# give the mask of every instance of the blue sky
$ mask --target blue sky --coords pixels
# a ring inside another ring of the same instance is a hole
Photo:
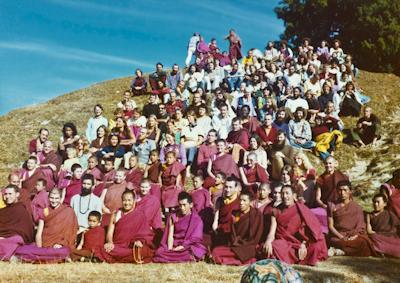
[[[0,0],[0,115],[19,107],[46,101],[51,98],[101,81],[131,75],[138,66],[145,71],[152,71],[155,63],[159,61],[168,66],[177,63],[182,66],[186,55],[186,43],[194,31],[199,31],[208,42],[214,36],[222,50],[227,50],[227,42],[222,39],[230,28],[235,28],[242,39],[245,50],[254,47],[262,49],[268,40],[275,39],[284,31],[283,23],[276,18],[273,8],[278,4],[279,0],[249,1],[210,1],[169,0],[155,1],[148,0],[138,1],[40,0],[23,1]]]

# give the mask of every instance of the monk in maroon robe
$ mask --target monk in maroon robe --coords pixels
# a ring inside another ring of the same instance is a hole
[[[135,189],[140,187],[140,183],[143,177],[144,173],[142,169],[138,167],[138,157],[136,156],[131,156],[129,159],[129,168],[130,168],[126,174],[126,181],[131,183]]]
[[[98,251],[95,251],[95,256],[101,260],[110,263],[150,263],[154,252],[151,248],[152,243],[147,241],[145,236],[149,234],[150,227],[143,209],[135,209],[136,197],[134,191],[130,190],[126,190],[122,196],[122,208],[112,214],[108,228],[106,239],[106,243],[103,248]]]
[[[217,148],[216,144],[217,134],[215,130],[210,130],[208,133],[207,137],[207,141],[205,143],[201,144],[198,150],[197,157],[197,168],[203,172],[206,172],[207,168],[207,165],[210,159],[213,155],[217,154]]]
[[[177,198],[178,194],[182,191],[183,182],[182,181],[182,175],[185,170],[185,166],[176,160],[176,156],[174,151],[171,151],[166,154],[166,162],[163,166],[161,175],[160,175],[162,187],[161,188],[162,195],[161,196],[162,200],[162,204],[164,208],[169,208],[176,207],[178,203],[178,199]]]
[[[259,210],[251,206],[252,200],[252,193],[248,192],[243,192],[240,196],[240,210],[235,212],[233,218],[229,242],[227,246],[219,246],[213,249],[212,256],[215,262],[219,264],[234,265],[241,265],[254,263],[256,260],[256,248],[260,241],[263,229],[263,215]]]
[[[239,200],[239,185],[238,180],[232,177],[228,177],[225,182],[223,196],[218,199],[215,208],[214,221],[212,227],[215,233],[213,240],[213,246],[225,245],[229,242],[232,225],[233,215],[240,209]]]
[[[150,234],[146,238],[147,242],[153,242],[154,246],[158,246],[160,240],[162,236],[162,231],[163,225],[161,215],[161,206],[160,199],[155,196],[151,193],[151,182],[147,179],[143,179],[140,184],[139,191],[137,195],[136,207],[140,210],[143,210],[149,225],[151,228]]]
[[[59,155],[53,149],[53,145],[51,141],[47,141],[44,143],[43,150],[44,160],[40,163],[40,167],[42,171],[46,176],[47,180],[47,189],[48,191],[52,189],[55,185],[57,182],[57,176],[59,171],[61,167],[62,161]]]
[[[105,231],[101,224],[101,214],[97,211],[91,211],[88,216],[88,221],[89,225],[88,229],[83,232],[80,242],[76,249],[71,252],[71,259],[74,261],[81,261],[83,257],[83,261],[86,257],[91,260],[93,257],[95,252],[101,250],[105,243]]]
[[[386,183],[382,185],[380,191],[385,194],[388,198],[388,209],[395,213],[400,219],[400,169],[398,169],[393,172],[393,178]]]
[[[88,174],[90,174],[94,176],[95,180],[99,180],[99,181],[103,179],[103,173],[98,167],[98,161],[96,157],[97,156],[91,156],[88,160],[88,168],[84,171],[83,175]]]
[[[268,183],[261,183],[261,184],[258,188],[256,196],[256,199],[252,202],[252,206],[257,209],[262,213],[264,219],[263,220],[263,226],[264,228],[262,234],[260,243],[261,242],[265,242],[270,228],[271,219],[272,215],[272,211],[274,207],[274,202],[271,196],[272,193],[270,184]]]
[[[23,203],[18,202],[19,192],[19,188],[14,185],[9,185],[3,190],[3,195],[6,206],[0,210],[0,260],[9,260],[19,246],[30,243],[34,240],[34,226],[31,217]]]
[[[133,189],[133,187],[130,183],[126,182],[125,178],[126,178],[124,170],[118,170],[115,175],[113,184],[107,188],[104,189],[100,197],[103,203],[103,214],[111,214],[118,210],[122,205],[122,195],[126,189]],[[105,220],[108,224],[109,217],[108,219],[107,216],[103,216],[103,223]]]
[[[364,220],[364,214],[362,209],[356,202],[352,200],[351,189],[351,185],[349,181],[340,181],[337,186],[338,200],[334,203],[328,203],[328,225],[330,233],[329,241],[331,247],[329,253],[331,255],[367,256],[374,256],[375,252],[373,248],[370,240],[366,234],[366,224]]]
[[[193,206],[193,201],[191,196],[186,192],[181,192],[178,197],[179,206],[180,208],[178,213],[170,215],[161,243],[161,245],[157,250],[153,259],[154,262],[163,262],[167,263],[180,262],[187,262],[201,260],[206,255],[207,251],[206,247],[202,244],[203,232],[203,224],[201,219],[197,213],[192,210]]]
[[[345,175],[338,170],[336,170],[337,165],[337,161],[331,156],[325,160],[325,171],[322,175],[317,178],[316,183],[316,200],[320,207],[327,208],[328,202],[335,202],[338,198],[336,187],[339,182],[345,180],[349,180],[348,176]]]
[[[19,247],[16,251],[15,256],[26,262],[46,263],[55,262],[62,262],[69,256],[70,252],[75,246],[76,234],[78,230],[78,224],[76,216],[73,209],[71,207],[61,204],[61,192],[57,189],[50,190],[49,197],[50,205],[49,214],[39,221],[36,238],[36,244],[32,244]]]
[[[249,149],[249,134],[247,129],[242,128],[241,122],[239,118],[235,117],[237,118],[232,119],[232,131],[230,131],[226,140],[228,144],[228,148],[231,150],[232,156],[235,162],[243,161],[244,152]]]
[[[257,192],[257,190],[260,184],[269,182],[269,178],[266,169],[257,163],[257,155],[254,153],[250,153],[247,157],[247,164],[240,168],[239,170],[241,175],[241,179],[245,187],[243,188],[246,190],[251,190],[255,195]]]
[[[81,176],[82,178],[83,170],[80,164],[73,164],[71,168],[72,174],[72,178],[69,182],[65,189],[63,189],[63,194],[64,196],[63,203],[69,206],[70,206],[70,203],[73,196],[78,195],[81,193],[82,183]]]
[[[240,175],[239,170],[237,165],[230,154],[226,153],[226,142],[223,140],[217,140],[217,149],[218,153],[216,155],[212,156],[208,163],[207,171],[208,175],[204,183],[204,188],[208,188],[215,184],[215,175],[221,172],[225,174],[228,177],[233,176],[239,179]]]
[[[193,177],[193,184],[194,188],[190,191],[193,201],[193,208],[196,213],[200,216],[203,222],[204,232],[207,233],[211,231],[213,218],[213,211],[211,201],[210,193],[207,189],[203,188],[203,184],[204,180],[203,175],[200,174]]]
[[[268,114],[267,114],[263,125],[258,127],[255,132],[260,138],[262,140],[261,145],[265,147],[268,146],[272,145],[276,141],[278,132],[276,128],[273,127],[273,120],[272,115]]]
[[[35,193],[35,188],[36,184],[39,179],[46,179],[45,175],[42,171],[37,165],[37,161],[36,157],[31,157],[27,160],[26,165],[26,169],[21,170],[21,179],[22,183],[21,185],[22,187],[20,199],[27,207],[30,206],[30,202],[33,197],[34,197]]]
[[[379,254],[397,257],[400,257],[400,239],[398,231],[400,225],[400,221],[398,217],[391,211],[387,210],[387,206],[388,202],[386,195],[382,194],[376,194],[373,199],[374,212],[367,214],[367,232],[369,236],[372,241],[374,250]]]
[[[48,215],[49,211],[50,203],[49,204],[48,192],[46,191],[47,181],[44,179],[39,179],[36,184],[35,188],[36,194],[32,200],[31,203],[31,208],[33,220],[35,224],[38,224],[39,219],[44,219],[44,217]]]
[[[271,219],[271,227],[266,241],[264,245],[264,251],[267,257],[275,258],[290,264],[316,265],[318,261],[326,260],[328,255],[324,236],[322,232],[321,226],[318,220],[309,209],[304,204],[295,201],[295,195],[291,186],[282,186],[281,194],[284,206],[280,209],[273,209],[273,215]]]

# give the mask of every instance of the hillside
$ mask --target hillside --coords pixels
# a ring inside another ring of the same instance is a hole
[[[84,133],[87,121],[92,114],[92,107],[97,103],[104,104],[106,117],[110,118],[116,104],[124,90],[128,88],[132,78],[128,77],[104,82],[60,96],[45,103],[16,110],[0,118],[0,185],[5,185],[7,175],[12,168],[17,168],[24,159],[28,157],[27,148],[29,140],[36,136],[39,127],[47,127],[50,131],[50,139],[57,143],[60,136],[63,123],[71,121],[77,125],[79,133]],[[370,198],[380,183],[388,179],[393,170],[400,167],[400,99],[400,78],[394,75],[364,72],[360,74],[359,84],[366,94],[372,98],[371,104],[375,113],[381,118],[383,137],[376,148],[357,149],[345,144],[335,154],[339,161],[341,170],[346,171],[357,188],[358,200],[367,208],[370,202]],[[78,279],[87,281],[98,280],[117,279],[122,282],[135,281],[187,282],[189,280],[196,282],[237,282],[242,271],[242,267],[216,266],[204,263],[192,264],[178,264],[162,265],[152,264],[143,266],[121,265],[113,265],[73,264],[40,266],[36,265],[0,263],[1,277],[10,282],[22,281],[39,282],[49,279],[64,282]],[[308,282],[392,282],[400,279],[400,270],[394,267],[400,265],[400,260],[370,258],[364,259],[337,257],[322,263],[317,267],[296,267]],[[320,174],[323,170],[322,163],[315,157],[311,160],[317,167]],[[346,127],[354,125],[357,118],[349,118],[344,120]],[[141,96],[138,101],[141,106],[146,98]]]
[[[55,98],[45,103],[16,110],[0,117],[0,184],[5,184],[7,175],[12,168],[17,168],[24,159],[28,157],[27,150],[27,145],[30,140],[37,135],[39,127],[47,127],[50,131],[50,139],[57,144],[63,123],[70,121],[74,122],[77,126],[79,133],[84,133],[87,121],[92,114],[92,106],[100,102],[105,108],[105,115],[110,118],[117,102],[121,97],[122,92],[129,87],[132,77],[127,77],[103,82]],[[400,78],[391,74],[378,74],[362,71],[359,80],[359,84],[366,94],[372,98],[371,105],[377,115],[381,118],[383,137],[378,146],[374,148],[357,149],[348,145],[344,145],[337,151],[336,156],[339,161],[341,170],[345,171],[350,175],[353,182],[357,187],[360,200],[367,204],[369,197],[382,181],[388,179],[394,168],[400,167],[400,122],[397,118],[400,114]],[[313,163],[317,166],[319,173],[324,169],[319,159],[312,158]],[[343,119],[347,128],[355,124],[356,118]],[[140,97],[137,104],[142,105],[146,98]]]

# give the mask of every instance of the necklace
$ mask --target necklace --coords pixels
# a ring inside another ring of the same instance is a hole
[[[89,211],[90,207],[91,197],[91,193],[89,196],[89,200],[88,205],[85,211],[82,211],[81,205],[81,201],[82,197],[80,194],[79,203],[79,210],[80,214],[85,214]]]

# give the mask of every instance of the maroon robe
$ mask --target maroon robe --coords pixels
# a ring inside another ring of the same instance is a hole
[[[17,249],[21,246],[34,240],[34,226],[31,217],[23,203],[19,202],[18,203],[6,206],[0,210],[0,259],[5,261],[10,259],[15,253]]]
[[[256,132],[255,132],[260,138],[263,142],[268,143],[275,143],[278,131],[273,127],[269,130],[268,134],[266,133],[264,128],[263,126],[259,126],[256,130]]]
[[[215,248],[212,253],[215,261],[220,264],[235,265],[240,265],[253,263],[257,260],[255,259],[256,253],[256,248],[260,241],[263,229],[263,215],[258,209],[251,207],[249,212],[243,215],[240,211],[236,212],[236,215],[232,215],[233,218],[230,239],[228,246],[220,246]]]
[[[293,206],[286,208],[282,210],[278,209],[272,209],[277,222],[277,226],[275,239],[272,243],[273,251],[273,257],[290,264],[296,264],[315,265],[319,261],[327,260],[327,249],[324,235],[322,232],[321,226],[318,220],[306,206],[300,202],[296,202]],[[306,241],[307,253],[306,257],[303,261],[298,258],[298,250],[303,241]]]
[[[230,154],[225,153],[221,156],[215,155],[211,158],[214,158],[212,165],[211,172],[215,175],[222,172],[223,173],[228,177],[233,176],[237,178],[238,179],[240,179],[240,175],[239,170],[237,165]],[[209,188],[215,184],[215,180],[212,177],[208,176],[208,178],[207,176],[203,185],[205,188]]]
[[[157,250],[153,260],[156,262],[168,263],[177,262],[187,262],[200,260],[206,255],[207,251],[206,247],[202,244],[203,234],[203,225],[200,217],[194,212],[193,212],[188,215],[179,217],[174,213],[168,220],[161,244],[161,245]],[[184,247],[184,249],[180,251],[172,251],[168,249],[168,237],[171,221],[174,223],[174,237],[173,246],[175,247],[180,245]]]
[[[31,206],[33,221],[37,224],[39,220],[40,219],[44,219],[44,218],[48,212],[48,210],[50,206],[48,196],[48,192],[44,190],[38,192],[31,202]]]
[[[104,200],[104,204],[111,212],[112,213],[116,211],[120,208],[122,207],[122,196],[123,192],[127,189],[132,189],[132,185],[131,184],[126,182],[127,181],[124,181],[119,184],[113,183],[107,190]]]
[[[56,167],[56,171],[54,171],[48,167],[47,168],[43,168],[43,166],[41,169],[46,176],[47,182],[47,190],[49,191],[54,187],[57,182],[57,178],[58,172],[59,171],[61,167],[62,161],[58,154],[54,151],[51,151],[51,152],[45,155],[45,158],[41,164],[52,164]]]
[[[345,237],[348,237],[357,235],[357,238],[353,240],[342,240],[332,234],[330,236],[330,245],[336,248],[338,248],[344,251],[346,255],[353,256],[368,256],[375,255],[371,242],[365,232],[366,228],[363,210],[355,201],[351,201],[346,205],[340,206],[330,202],[328,205],[328,217],[332,217],[334,221],[334,227],[339,233]]]
[[[372,230],[376,233],[369,235],[371,240],[373,244],[374,250],[380,254],[382,254],[396,257],[400,257],[400,238],[398,234],[398,230],[400,222],[397,216],[392,212],[388,210],[385,210],[378,214],[379,215],[370,214],[370,222]]]
[[[385,187],[389,192],[389,197],[388,195],[389,200],[388,205],[388,209],[395,213],[397,216],[398,217],[400,218],[400,189],[395,188],[394,186],[388,183],[386,183],[381,186]]]
[[[190,192],[193,200],[193,209],[201,218],[203,222],[204,226],[204,232],[208,232],[211,230],[213,218],[213,210],[211,207],[211,198],[210,194],[208,190],[204,188],[197,188],[199,189],[195,189]]]
[[[241,124],[244,129],[247,129],[250,134],[251,134],[255,133],[260,124],[260,123],[256,117],[249,117],[247,122]]]
[[[198,169],[203,170],[203,171],[207,169],[208,162],[213,155],[217,154],[217,150],[216,145],[209,145],[205,143],[201,144],[198,150],[197,159],[197,163]]]
[[[182,190],[182,184],[176,185],[176,181],[179,175],[185,170],[185,166],[176,160],[174,163],[163,168],[163,172],[161,176],[162,184],[161,192],[162,192],[161,199],[162,197],[162,203],[165,208],[176,207],[178,204],[178,195]]]
[[[22,177],[26,177],[26,178],[22,183],[22,188],[20,192],[20,201],[25,204],[26,208],[27,208],[29,213],[32,213],[31,208],[31,201],[32,199],[35,195],[35,188],[36,184],[39,179],[47,179],[45,175],[40,168],[37,168],[33,174],[29,177],[28,176],[28,171],[24,170],[23,171]]]
[[[90,174],[94,176],[94,179],[99,181],[103,180],[103,176],[104,177],[102,172],[101,171],[98,167],[94,167],[93,169],[89,169],[85,170],[85,171],[83,175],[88,174]]]
[[[261,165],[257,164],[256,164],[254,168],[252,168],[248,166],[247,165],[243,166],[243,170],[246,176],[248,183],[257,183],[255,182],[262,183],[268,183],[269,179],[265,169]],[[252,190],[254,194],[255,193],[257,192],[258,187],[257,185],[254,185],[250,186],[246,186],[245,189]]]
[[[106,187],[109,187],[114,180],[116,174],[116,170],[113,169],[113,170],[104,173],[102,181],[104,182]]]
[[[115,223],[115,227],[113,237],[114,249],[107,253],[104,248],[95,251],[95,256],[101,260],[110,263],[134,263],[134,255],[133,245],[135,241],[141,241],[143,245],[141,251],[141,255],[144,263],[150,262],[152,257],[153,251],[150,249],[151,243],[146,242],[146,237],[149,233],[150,228],[143,210],[135,209],[127,214],[122,213],[121,218]]]
[[[30,216],[24,204],[20,202],[10,205],[8,205],[0,210],[0,237],[5,238],[17,235],[21,236],[25,243],[29,243],[34,241],[34,230],[33,232],[34,225]]]
[[[68,185],[65,189],[66,191],[64,201],[63,203],[69,206],[70,206],[70,204],[72,197],[81,193],[82,189],[82,181],[80,180],[72,179]]]
[[[332,174],[328,174],[325,172],[320,176],[317,178],[316,182],[316,186],[320,188],[321,192],[321,200],[324,204],[328,204],[328,202],[336,202],[336,201],[338,197],[336,187],[338,183],[339,182],[345,180],[349,180],[348,176],[344,175],[344,174],[337,170]]]
[[[126,177],[126,181],[132,183],[135,189],[140,187],[140,183],[143,177],[144,171],[138,168],[134,168],[136,169],[131,169],[127,172]]]
[[[223,245],[227,245],[230,238],[233,217],[232,216],[240,210],[240,206],[239,197],[237,196],[235,200],[227,204],[224,201],[223,197],[220,197],[217,201],[216,207],[219,211],[218,225],[217,232],[213,241],[213,246]]]
[[[98,226],[84,232],[84,236],[83,234],[84,240],[83,245],[81,250],[74,249],[71,253],[71,259],[74,261],[78,261],[83,257],[91,257],[94,255],[95,251],[98,251],[102,249],[104,245],[105,241],[105,231],[103,227],[99,226]]]
[[[144,214],[146,215],[146,219],[151,230],[147,231],[150,233],[145,236],[147,244],[152,242],[157,245],[162,235],[162,231],[163,225],[161,215],[161,205],[160,200],[156,197],[150,194],[140,198],[136,201],[136,209],[143,210]]]
[[[246,151],[249,147],[249,135],[247,129],[246,129],[243,128],[238,131],[230,131],[226,140],[226,142],[233,144],[237,144],[244,148]]]
[[[151,165],[148,169],[148,179],[153,183],[157,183],[159,182],[158,178],[161,171],[161,164],[159,161]]]

